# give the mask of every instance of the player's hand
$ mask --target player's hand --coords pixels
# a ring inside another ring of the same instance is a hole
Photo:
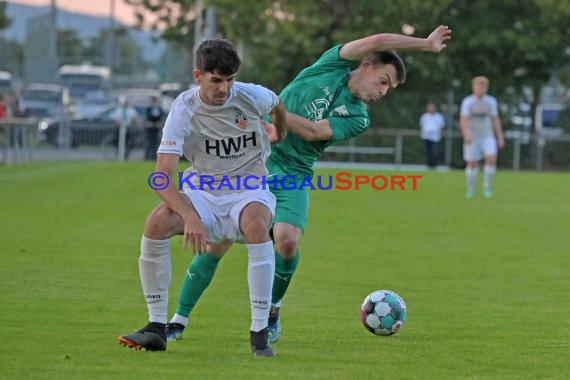
[[[504,137],[500,136],[502,137],[499,137],[497,143],[498,141],[498,145],[499,149],[500,149],[504,148],[505,144],[505,142]]]
[[[186,250],[191,243],[192,247],[192,251],[193,255],[204,253],[206,252],[207,238],[207,234],[203,224],[200,220],[185,221],[183,247]]]
[[[273,144],[279,142],[279,138],[278,137],[276,128],[274,125],[263,120],[260,120],[260,121],[266,132],[269,138],[270,143]]]
[[[465,134],[464,137],[464,145],[468,145],[472,143],[472,138],[471,134]]]
[[[447,42],[451,37],[452,30],[447,26],[441,25],[433,31],[427,38],[428,44],[428,50],[431,52],[438,53],[447,46]]]

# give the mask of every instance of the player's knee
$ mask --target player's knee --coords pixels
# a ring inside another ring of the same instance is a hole
[[[163,240],[169,238],[164,230],[164,225],[161,221],[161,212],[155,209],[151,213],[147,218],[144,228],[144,234],[147,238],[159,240]]]
[[[284,236],[275,242],[277,250],[281,256],[287,259],[292,258],[296,254],[300,241],[294,237],[290,236]]]
[[[262,243],[270,240],[269,233],[269,223],[267,223],[263,220],[251,220],[242,224],[242,232],[246,241],[247,242],[253,244]]]
[[[171,211],[165,204],[160,204],[148,215],[144,228],[144,235],[150,239],[161,240],[168,239],[179,232],[179,216]]]

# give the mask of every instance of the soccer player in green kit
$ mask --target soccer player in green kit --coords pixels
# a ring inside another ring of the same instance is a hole
[[[351,138],[361,134],[369,128],[370,122],[366,107],[380,100],[405,80],[405,66],[395,50],[415,50],[439,53],[451,37],[451,29],[443,25],[438,27],[426,38],[417,38],[404,35],[381,33],[330,48],[311,66],[304,69],[279,95],[287,109],[289,133],[284,141],[273,146],[271,155],[266,163],[269,173],[268,180],[294,177],[300,181],[307,176],[313,176],[313,164],[328,146]],[[279,337],[281,330],[279,316],[281,301],[290,283],[300,258],[299,247],[306,224],[309,206],[309,190],[307,186],[292,189],[288,186],[279,186],[280,180],[270,188],[278,200],[273,228],[273,238],[275,245],[276,268],[272,294],[272,305],[268,329],[269,340],[274,343]],[[170,342],[180,339],[190,313],[202,293],[211,281],[220,258],[195,256],[188,270],[182,286],[176,313],[167,326],[167,336]]]

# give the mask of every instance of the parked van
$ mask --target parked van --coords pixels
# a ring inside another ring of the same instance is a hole
[[[71,105],[69,93],[67,88],[59,85],[43,83],[32,83],[24,87],[21,97],[21,102],[20,106],[25,116],[40,117],[47,117],[68,115],[71,111]]]

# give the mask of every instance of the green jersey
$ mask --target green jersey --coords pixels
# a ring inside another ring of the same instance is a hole
[[[313,164],[323,152],[327,146],[349,139],[362,133],[371,125],[365,103],[352,95],[347,85],[351,70],[359,66],[359,61],[345,60],[338,55],[342,45],[338,45],[325,52],[313,65],[302,70],[299,74],[279,95],[288,111],[313,121],[327,119],[333,132],[331,138],[327,141],[307,141],[292,133],[288,133],[286,139],[282,142],[272,146],[272,152],[266,164],[270,173],[283,173],[296,176],[313,175]]]

